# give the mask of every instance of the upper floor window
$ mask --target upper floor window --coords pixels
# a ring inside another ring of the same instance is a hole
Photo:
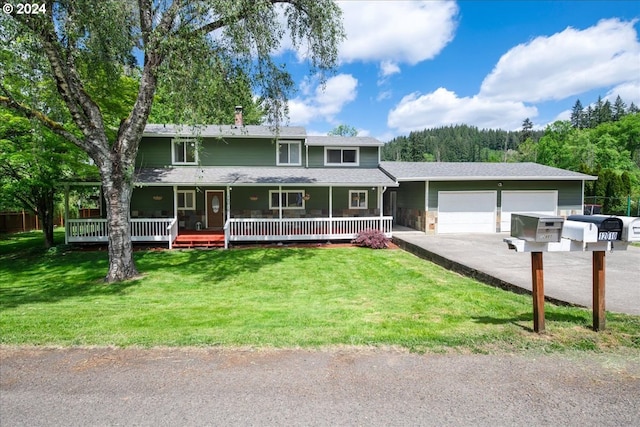
[[[172,140],[172,164],[197,164],[198,160],[197,146],[197,142],[195,139],[185,138],[176,138]]]
[[[332,148],[325,147],[325,165],[332,166],[332,165],[355,166],[359,165],[359,148]]]
[[[301,142],[285,142],[279,141],[277,145],[278,152],[277,153],[277,165],[301,165]]]

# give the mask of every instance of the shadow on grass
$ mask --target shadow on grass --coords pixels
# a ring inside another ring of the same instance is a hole
[[[503,318],[484,316],[471,317],[473,321],[479,323],[494,325],[512,324],[529,331],[533,330],[532,327],[525,326],[520,323],[525,322],[531,322],[531,326],[533,325],[533,312],[529,313],[523,313],[515,317]],[[582,326],[589,326],[589,320],[584,316],[573,314],[565,313],[545,312],[545,321],[572,323]]]
[[[254,273],[289,259],[302,260],[313,259],[315,252],[311,249],[277,248],[261,249],[246,249],[218,250],[192,250],[176,251],[142,252],[136,253],[137,266],[141,272],[150,273],[172,269],[180,274],[185,280],[205,280],[211,282],[219,282],[234,276],[250,272]]]
[[[146,251],[135,252],[136,265],[143,277],[119,283],[105,285],[102,281],[108,269],[108,254],[104,251],[83,251],[49,252],[18,243],[20,250],[0,257],[0,311],[27,304],[42,303],[53,303],[70,298],[116,295],[124,294],[129,288],[139,285],[155,273],[165,272],[177,275],[179,280],[186,284],[220,282],[234,276],[249,272],[257,272],[265,268],[292,258],[302,260],[313,258],[315,251],[284,248],[226,250]]]

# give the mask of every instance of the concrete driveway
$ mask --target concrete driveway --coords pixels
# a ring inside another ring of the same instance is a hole
[[[506,287],[510,286],[531,292],[532,287],[531,268],[531,257],[529,253],[518,253],[509,249],[503,240],[509,234],[464,234],[428,235],[415,231],[394,231],[394,241],[405,249],[422,252],[422,256],[461,273],[472,276],[482,281]],[[543,254],[545,296],[550,299],[592,308],[592,252],[556,252]],[[629,247],[627,251],[614,251],[606,254],[605,310],[609,311],[640,315],[640,247]]]

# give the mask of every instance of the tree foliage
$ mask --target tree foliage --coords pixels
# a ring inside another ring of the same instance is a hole
[[[47,13],[35,15],[3,15],[0,19],[2,49],[15,52],[9,60],[3,57],[0,91],[0,104],[40,122],[54,132],[86,151],[99,169],[106,205],[109,236],[109,270],[106,281],[123,280],[137,275],[128,226],[135,160],[140,142],[159,84],[167,88],[165,94],[180,105],[190,106],[189,115],[199,120],[197,103],[214,76],[222,81],[229,76],[238,76],[233,70],[244,70],[252,90],[259,88],[260,104],[270,122],[277,125],[286,114],[286,100],[292,88],[292,80],[283,65],[275,62],[274,55],[286,34],[296,48],[306,51],[311,70],[319,75],[321,82],[337,62],[337,46],[344,36],[339,7],[331,0],[239,0],[231,1],[205,0],[194,2],[162,0],[100,0],[52,0],[45,2]],[[144,57],[133,102],[116,121],[108,120],[104,115],[97,92],[109,89],[109,82],[116,81],[134,65],[134,48],[143,53]],[[36,92],[24,97],[20,86],[11,82],[14,71],[20,76],[42,77],[55,83],[58,102],[62,102],[74,126],[71,130],[64,122],[48,116],[47,105]]]
[[[356,128],[350,125],[344,124],[340,124],[330,131],[328,133],[329,136],[337,136],[354,137],[358,135],[358,132]]]

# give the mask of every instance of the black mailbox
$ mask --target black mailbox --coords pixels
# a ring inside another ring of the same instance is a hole
[[[567,221],[574,221],[594,224],[598,230],[598,241],[609,241],[622,240],[623,222],[620,218],[602,216],[580,215],[572,215],[567,217]]]

